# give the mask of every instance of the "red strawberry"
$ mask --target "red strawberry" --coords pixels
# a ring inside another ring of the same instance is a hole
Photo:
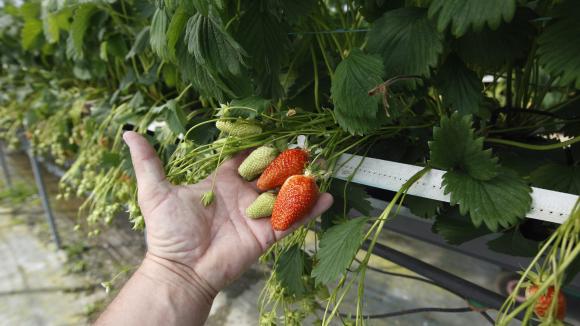
[[[302,149],[290,149],[283,152],[272,161],[264,171],[258,180],[257,187],[262,191],[270,190],[281,186],[290,176],[302,174],[308,161],[308,153]]]
[[[287,179],[282,186],[276,199],[272,213],[271,222],[273,229],[281,231],[287,230],[293,223],[302,219],[310,211],[317,200],[319,191],[316,183],[314,177],[307,175],[294,175]]]
[[[535,305],[534,311],[538,317],[542,318],[547,316],[549,310],[551,305],[555,290],[553,286],[549,286],[546,293],[541,295]],[[566,312],[566,299],[562,291],[558,291],[558,299],[556,311],[556,318],[559,320],[563,320]],[[526,298],[531,296],[538,291],[539,287],[538,285],[530,285],[526,290]]]

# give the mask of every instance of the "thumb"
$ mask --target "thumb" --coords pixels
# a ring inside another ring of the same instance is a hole
[[[129,147],[132,161],[137,181],[140,200],[151,198],[161,190],[166,188],[168,184],[165,178],[165,175],[162,164],[155,151],[146,139],[138,133],[132,131],[128,131],[123,134],[123,138],[128,146]]]

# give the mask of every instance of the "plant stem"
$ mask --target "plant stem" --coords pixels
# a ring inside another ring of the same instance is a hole
[[[371,228],[367,234],[366,238],[370,235],[371,229],[375,232],[360,266],[361,269],[358,293],[358,300],[364,300],[364,282],[366,273],[366,269],[376,243],[385,223],[393,208],[398,203],[400,198],[404,196],[410,187],[430,170],[430,167],[425,167],[407,180],[396,194]],[[358,316],[362,315],[362,306],[360,301],[357,304],[357,325],[359,325],[359,320]]]
[[[540,151],[545,151],[550,150],[561,149],[567,146],[571,145],[580,141],[580,137],[576,137],[566,141],[553,144],[545,145],[537,145],[524,143],[502,139],[494,138],[486,138],[484,142],[501,144],[526,149]]]
[[[311,48],[311,54],[314,72],[314,97],[315,107],[317,111],[320,110],[319,93],[319,78],[318,71],[317,60],[314,48]]]

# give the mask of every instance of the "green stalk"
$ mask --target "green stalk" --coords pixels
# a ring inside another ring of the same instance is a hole
[[[535,53],[537,48],[537,44],[535,41],[530,51],[528,59],[524,68],[524,73],[521,82],[521,89],[519,93],[521,93],[520,98],[521,96],[521,103],[518,104],[520,108],[526,108],[529,97],[528,90],[529,92],[530,76],[533,69],[533,65],[535,58]]]
[[[580,244],[577,243],[578,236],[576,226],[580,217],[578,214],[578,202],[569,218],[547,241],[542,247],[528,267],[523,273],[513,292],[502,306],[498,318],[498,325],[505,325],[519,313],[523,310],[527,309],[523,324],[530,318],[533,311],[530,307],[549,286],[555,285],[557,291],[561,282],[560,276],[564,273],[565,269],[573,262],[580,253]],[[509,314],[506,315],[507,311],[512,308],[515,303],[515,297],[525,280],[527,280],[532,269],[537,266],[538,261],[543,257],[547,257],[537,272],[542,282],[541,286],[537,292]],[[551,275],[546,279],[542,279],[545,274]],[[553,265],[551,271],[548,270],[549,264]],[[571,240],[567,247],[562,245]],[[573,239],[570,239],[570,234],[574,232]],[[560,259],[560,265],[556,259],[558,256]],[[543,253],[550,249],[547,255]],[[564,251],[559,249],[565,247]]]
[[[386,221],[392,210],[402,196],[404,196],[410,187],[430,170],[430,167],[425,167],[414,175],[404,183],[389,204],[373,224],[363,239],[364,241],[368,239],[374,230],[374,234],[366,253],[359,267],[359,272],[362,276],[359,282],[358,295],[359,300],[362,300],[364,293],[364,279],[366,267],[371,256],[375,245]],[[341,302],[353,283],[355,278],[353,277],[337,303],[327,319],[325,312],[325,317],[323,321],[323,325],[328,325],[336,313]],[[362,314],[358,306],[357,307],[357,326],[359,321],[358,316]]]
[[[508,68],[507,72],[506,81],[506,107],[508,108],[512,108],[512,87],[513,69],[511,65]]]
[[[317,35],[316,38],[317,38],[320,49],[323,59],[324,62],[327,68],[329,75],[331,78],[332,80],[334,72],[331,66],[325,50],[326,49],[326,45],[324,42],[324,41],[320,35]]]
[[[354,282],[355,278],[352,278],[347,284],[345,289],[334,306],[330,313],[327,321],[327,316],[332,300],[329,299],[327,304],[323,318],[322,325],[327,326],[331,321],[334,316],[337,312],[339,307],[350,288]],[[331,297],[335,296],[338,289],[342,288],[346,279],[346,275],[341,278],[338,284]]]
[[[536,129],[542,127],[548,126],[557,125],[565,123],[569,123],[580,122],[580,119],[571,119],[569,120],[565,120],[554,122],[538,124],[533,125],[516,127],[500,129],[492,130],[489,131],[488,134],[493,134],[508,133],[510,132],[523,130],[530,129]]]
[[[576,137],[566,141],[553,144],[545,145],[537,145],[529,144],[513,141],[503,139],[493,138],[486,138],[484,142],[501,144],[526,149],[540,151],[545,151],[550,150],[561,149],[566,146],[571,145],[580,141],[580,137]]]
[[[317,60],[315,52],[313,48],[311,48],[311,56],[313,65],[314,75],[314,91],[315,107],[318,112],[320,110],[319,91],[319,77],[318,73]]]
[[[527,308],[541,296],[546,291],[548,287],[552,286],[556,280],[563,272],[574,260],[580,253],[580,245],[578,245],[572,252],[570,256],[561,263],[559,271],[556,271],[553,273],[544,281],[535,294],[527,298],[526,301],[515,309],[509,314],[498,321],[498,326],[506,325],[510,321],[518,314],[523,310]]]

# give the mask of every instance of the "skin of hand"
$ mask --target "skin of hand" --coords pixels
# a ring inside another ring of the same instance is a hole
[[[165,177],[161,162],[147,140],[137,133],[129,131],[122,135],[130,150],[138,186],[138,202],[145,220],[148,251],[142,266],[153,266],[144,272],[151,279],[159,278],[161,274],[150,271],[161,268],[176,274],[186,285],[193,287],[192,293],[203,294],[210,303],[218,292],[238,277],[254,263],[271,245],[314,217],[320,215],[332,205],[333,199],[329,193],[321,193],[309,216],[289,230],[282,232],[272,230],[269,219],[254,220],[245,217],[245,210],[259,194],[255,183],[245,181],[237,174],[237,169],[246,155],[239,155],[223,163],[217,170],[214,193],[215,197],[213,203],[207,207],[202,206],[200,199],[203,194],[211,189],[211,176],[202,182],[192,185],[172,185]]]

